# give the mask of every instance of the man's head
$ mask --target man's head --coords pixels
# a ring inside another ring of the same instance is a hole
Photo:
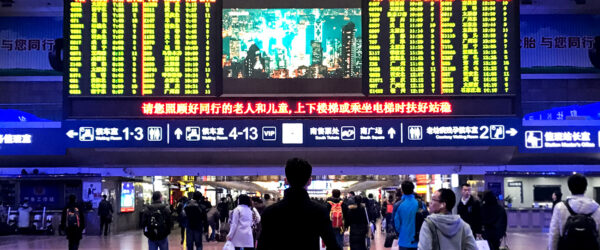
[[[162,196],[161,192],[157,191],[155,191],[154,193],[153,191],[152,197],[152,201],[155,202],[160,202],[162,198]]]
[[[466,183],[464,183],[460,186],[462,187],[461,190],[462,198],[465,199],[465,200],[470,198],[471,194],[471,188],[470,184]]]
[[[76,202],[76,196],[72,194],[70,195],[69,195],[68,199],[68,203],[71,204],[75,204]],[[27,204],[27,201],[26,202]]]
[[[312,167],[306,160],[298,158],[292,158],[287,161],[285,169],[286,178],[286,182],[293,188],[302,188],[307,187],[310,183],[312,171]]]
[[[103,194],[105,195],[102,195],[103,200],[106,200],[107,199],[107,195]]]
[[[354,191],[350,191],[349,194],[350,197],[356,196],[355,192]]]
[[[574,174],[568,178],[568,185],[569,189],[573,195],[581,195],[585,193],[587,186],[587,180],[583,175],[579,174]]]
[[[333,189],[332,192],[332,197],[336,198],[340,198],[341,195],[341,191],[337,189]]]
[[[430,212],[435,213],[439,213],[446,214],[451,212],[456,202],[456,198],[454,192],[451,190],[442,188],[435,192],[432,198],[429,206]]]
[[[414,184],[410,181],[406,180],[402,182],[401,185],[402,194],[404,195],[408,195],[413,194],[414,190]]]
[[[203,196],[201,192],[197,191],[196,190],[193,194],[193,199],[197,201],[203,201]]]
[[[562,199],[562,192],[559,190],[557,190],[553,192],[552,197],[553,201],[561,201]]]
[[[238,197],[238,201],[239,205],[246,205],[250,207],[251,205],[252,207],[252,203],[251,200],[249,196],[245,194],[243,194]]]
[[[269,194],[265,194],[264,196],[264,200],[267,201],[271,199],[271,196]]]
[[[368,194],[368,198],[371,199],[373,199],[374,195],[373,197],[373,194],[369,193],[371,194]]]

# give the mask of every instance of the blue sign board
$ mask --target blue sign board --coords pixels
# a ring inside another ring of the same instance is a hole
[[[44,123],[0,123],[0,155],[25,155],[64,154],[67,148],[170,148],[224,148],[257,147],[269,148],[286,147],[425,147],[448,146],[462,147],[477,146],[518,146],[522,153],[591,153],[600,152],[600,125],[582,121],[576,124],[569,121],[555,121],[561,124],[550,124],[546,121],[523,121],[517,117],[511,118],[395,119],[318,119],[302,120],[298,119],[264,120],[255,119],[229,120],[80,120]]]
[[[20,182],[20,201],[28,201],[30,206],[37,209],[39,207],[45,206],[49,209],[61,209],[65,205],[63,196],[64,192],[64,183],[58,182],[60,183],[49,181],[41,181],[37,180],[25,181],[26,180]]]
[[[504,146],[517,145],[521,119],[515,118],[506,118],[492,119],[480,118],[478,119],[394,119],[284,120],[108,120],[68,121],[63,124],[68,147],[79,148],[94,147],[406,147],[437,146]]]
[[[65,154],[66,150],[64,137],[62,131],[60,122],[7,122],[5,123],[0,123],[0,155],[61,155]]]
[[[527,127],[523,127],[523,140],[519,147],[520,152],[529,153],[596,153],[600,152],[600,142],[599,140],[600,126],[529,126]]]

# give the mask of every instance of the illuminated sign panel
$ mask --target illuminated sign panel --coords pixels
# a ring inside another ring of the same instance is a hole
[[[8,122],[6,123],[0,122],[0,155],[60,155],[66,152],[65,140],[61,129],[61,123],[57,122]]]
[[[466,119],[433,119],[303,119],[299,120],[281,119],[226,119],[134,120],[90,120],[65,122],[63,137],[69,146],[75,148],[130,147],[250,147],[411,147],[434,146],[504,146],[517,145],[520,140],[520,119],[514,118],[492,119],[488,118]]]
[[[294,103],[290,103],[285,101],[277,102],[260,102],[147,102],[143,103],[141,109],[143,114],[147,116],[153,116],[168,115],[205,117],[216,116],[254,116],[258,117],[265,116],[289,116],[322,115],[332,116],[347,115],[423,115],[428,114],[433,115],[437,114],[444,115],[452,114],[452,104],[446,101],[388,101],[384,102],[368,101],[359,101],[345,102],[333,101],[309,102],[303,101]]]
[[[65,118],[105,118],[278,117],[329,116],[333,117],[476,116],[511,116],[519,113],[518,100],[519,89],[518,2],[507,0],[490,1],[484,0],[425,1],[405,0],[306,0],[253,1],[241,0],[65,0],[65,74],[63,78],[65,95]]]
[[[537,126],[525,126],[524,131],[523,138],[519,148],[521,152],[532,153],[549,153],[570,152],[574,153],[585,152],[593,153],[600,152],[600,128],[597,126],[549,126],[545,127]]]
[[[65,90],[70,97],[170,96],[214,96],[218,95],[221,71],[220,58],[220,1],[212,0],[66,0],[65,4],[65,21],[66,55]]]
[[[364,83],[367,95],[497,95],[516,94],[519,79],[518,12],[518,1],[504,0],[493,1],[483,0],[416,0],[365,0],[362,7],[366,9],[363,21],[366,30],[363,39],[365,45],[364,66]]]
[[[121,185],[120,207],[120,212],[124,213],[127,212],[133,212],[135,209],[135,188],[133,183],[131,182],[122,182]]]

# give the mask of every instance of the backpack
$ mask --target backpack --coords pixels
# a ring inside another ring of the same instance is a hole
[[[386,207],[386,213],[389,214],[393,214],[393,210],[394,206],[392,202],[388,202],[387,206]]]
[[[201,230],[203,229],[203,225],[207,224],[208,222],[204,220],[207,212],[205,206],[199,203],[198,201],[194,200],[190,200],[186,205],[184,209],[182,210],[186,213],[185,214],[187,220],[187,224],[189,229],[197,230]]]
[[[155,208],[149,205],[145,213],[145,218],[143,226],[144,234],[147,237],[151,240],[155,241],[164,239],[168,234],[168,230],[167,226],[165,222],[165,216],[169,215],[163,215],[163,212],[161,208]]]
[[[339,203],[335,203],[332,201],[328,201],[331,206],[330,217],[330,218],[332,222],[332,227],[335,228],[343,228],[344,223],[343,222],[343,216],[342,207],[343,201],[337,202]]]
[[[428,210],[424,207],[422,201],[418,200],[418,208],[415,217],[415,230],[414,243],[418,243],[419,239],[419,234],[423,223],[429,214]]]
[[[369,200],[369,206],[368,208],[369,212],[369,216],[370,220],[375,220],[379,217],[379,213],[380,209],[377,202],[374,200]]]
[[[75,230],[80,228],[80,217],[78,208],[74,207],[73,208],[69,208],[67,209],[66,220],[66,229],[69,231]]]
[[[573,249],[573,246],[578,246],[575,248],[583,250],[600,249],[600,244],[598,240],[599,235],[597,229],[595,221],[591,216],[593,212],[589,214],[578,214],[574,212],[566,200],[564,203],[570,214],[563,228],[563,233],[560,237],[558,243],[558,250]]]
[[[418,204],[417,210],[415,214],[415,232],[413,240],[411,243],[418,243],[419,241],[419,236],[422,225],[429,214],[428,210],[424,207],[423,202],[419,200],[417,200],[418,202],[417,206]],[[403,200],[399,202],[398,206],[398,208],[403,201]],[[398,213],[400,209],[397,209],[396,213]]]

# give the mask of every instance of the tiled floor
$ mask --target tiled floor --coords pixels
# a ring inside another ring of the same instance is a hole
[[[85,250],[95,250],[99,249],[114,250],[143,250],[147,249],[147,240],[140,231],[132,231],[107,237],[97,236],[85,236],[81,242],[80,249]],[[67,240],[62,236],[47,236],[14,235],[10,236],[4,236],[0,237],[0,249],[10,250],[25,249],[67,249]],[[547,237],[545,233],[534,233],[529,232],[525,233],[509,233],[509,245],[511,250],[523,250],[546,249],[547,243]],[[179,237],[178,230],[174,230],[169,237],[169,248],[174,250],[185,249],[179,242]],[[224,243],[208,242],[204,242],[204,250],[221,250]],[[372,247],[371,250],[384,250],[383,243],[383,235],[378,234],[376,240],[375,248]],[[284,245],[281,250],[285,250]]]

